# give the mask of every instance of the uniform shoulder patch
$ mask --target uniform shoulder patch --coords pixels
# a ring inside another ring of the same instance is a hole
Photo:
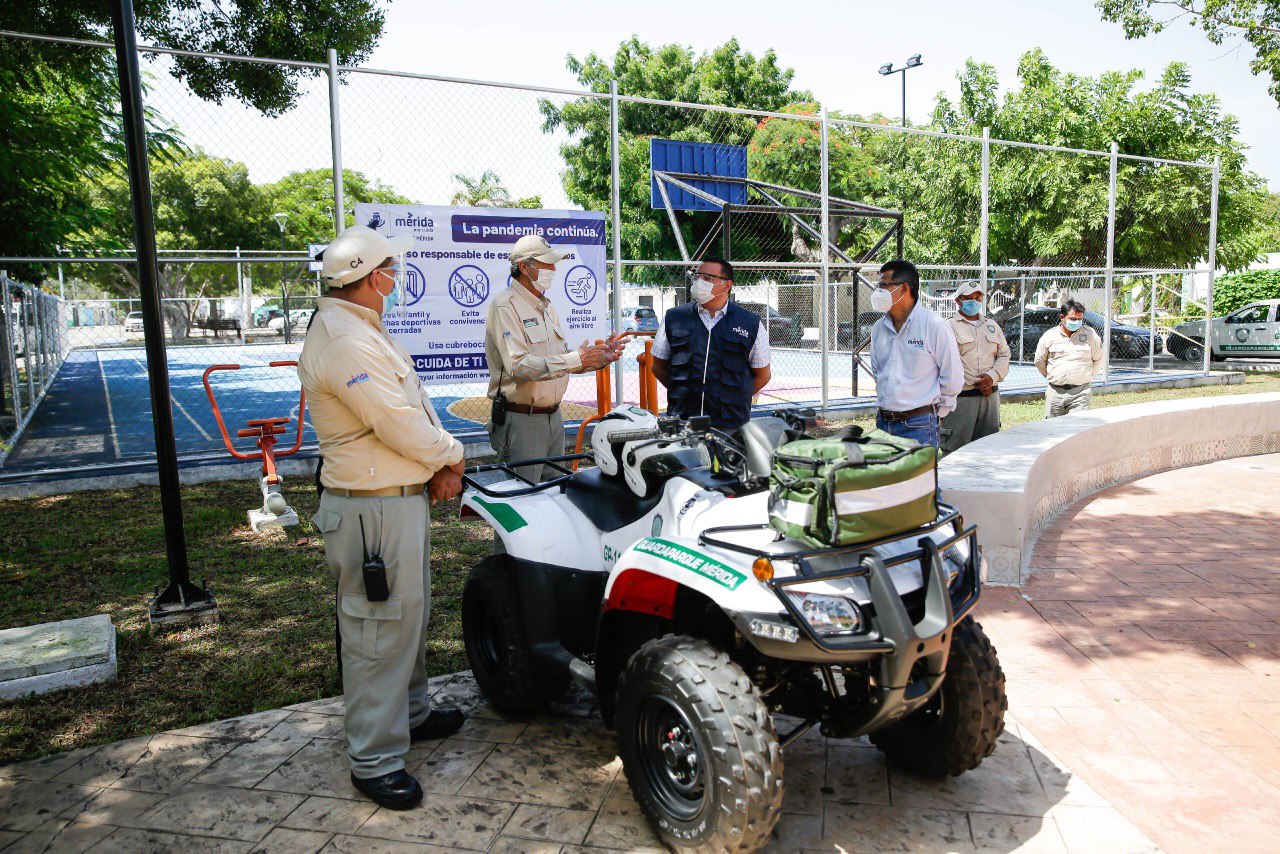
[[[368,372],[360,372],[349,379],[346,383],[346,387],[350,388],[356,385],[369,381],[370,378]]]

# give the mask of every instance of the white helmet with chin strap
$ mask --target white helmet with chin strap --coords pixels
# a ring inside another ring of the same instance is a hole
[[[620,473],[623,446],[629,442],[654,438],[658,435],[658,422],[656,416],[641,407],[629,404],[614,408],[596,423],[592,437],[592,451],[596,464],[605,475],[616,476]]]

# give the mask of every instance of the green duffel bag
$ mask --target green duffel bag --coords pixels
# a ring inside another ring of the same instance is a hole
[[[874,429],[864,434],[860,427],[851,427],[830,438],[798,440],[782,445],[774,452],[770,486],[769,513],[771,526],[784,535],[819,547],[852,545],[902,533],[937,519],[936,448]]]

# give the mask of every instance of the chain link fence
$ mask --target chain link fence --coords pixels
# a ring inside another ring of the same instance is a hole
[[[154,139],[151,167],[161,265],[162,307],[180,453],[189,460],[226,454],[201,379],[213,363],[243,366],[210,380],[232,431],[246,419],[297,413],[297,373],[269,363],[297,359],[320,287],[307,248],[352,222],[355,202],[596,210],[606,212],[610,309],[617,329],[653,332],[667,310],[688,300],[686,274],[703,256],[723,255],[735,265],[734,299],[760,317],[772,352],[772,377],[757,406],[804,403],[839,409],[868,399],[875,387],[862,358],[878,315],[869,302],[881,263],[902,256],[920,265],[925,306],[949,317],[960,282],[984,282],[988,313],[1004,330],[1016,362],[1011,386],[1035,390],[1034,348],[1067,298],[1087,305],[1086,321],[1108,341],[1108,378],[1142,372],[1207,370],[1200,319],[1211,313],[1217,166],[1011,142],[868,122],[801,102],[775,112],[654,100],[611,91],[579,91],[307,63],[294,108],[267,116],[232,101],[200,102],[170,73],[172,58],[144,47],[151,61],[145,99]],[[7,321],[0,343],[0,431],[5,438],[4,471],[81,468],[155,459],[137,283],[128,251],[49,249],[42,257],[0,259],[22,284],[4,276]],[[432,386],[433,396],[450,431],[481,440],[487,409],[482,382]],[[714,172],[655,154],[662,142],[703,145],[729,166]],[[616,370],[614,399],[638,401],[640,338],[632,340]],[[566,421],[592,415],[598,402],[592,376],[573,378],[566,397]],[[116,174],[94,191],[128,217],[127,183]],[[235,208],[235,190],[247,183],[274,186],[253,211]],[[69,61],[111,61],[110,46],[64,45]],[[173,165],[178,157],[198,161],[196,180],[181,180]],[[264,59],[190,57],[229,69]]]

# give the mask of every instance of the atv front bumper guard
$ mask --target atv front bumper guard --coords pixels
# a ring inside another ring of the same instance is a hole
[[[843,722],[855,735],[881,727],[922,707],[942,682],[945,673],[953,627],[975,606],[981,592],[976,526],[965,527],[957,509],[940,504],[944,512],[935,522],[916,530],[918,549],[885,559],[868,550],[873,546],[905,538],[900,535],[854,546],[767,553],[726,541],[713,535],[758,528],[763,526],[733,526],[709,529],[700,537],[703,544],[778,560],[795,561],[800,571],[796,576],[766,582],[804,637],[797,644],[751,636],[746,625],[740,626],[764,655],[791,660],[808,660],[820,665],[872,661],[877,670],[871,697],[854,719]],[[800,584],[865,577],[874,612],[864,633],[824,638],[811,626],[785,591]],[[923,614],[913,620],[896,588],[890,568],[918,562],[922,576]],[[968,540],[968,556],[952,588],[942,555],[961,540]],[[856,559],[854,566],[816,573],[809,562],[814,557],[847,554]],[[925,535],[953,522],[958,532],[940,543]],[[748,624],[751,617],[767,615],[735,615]],[[828,688],[834,690],[828,673]]]

